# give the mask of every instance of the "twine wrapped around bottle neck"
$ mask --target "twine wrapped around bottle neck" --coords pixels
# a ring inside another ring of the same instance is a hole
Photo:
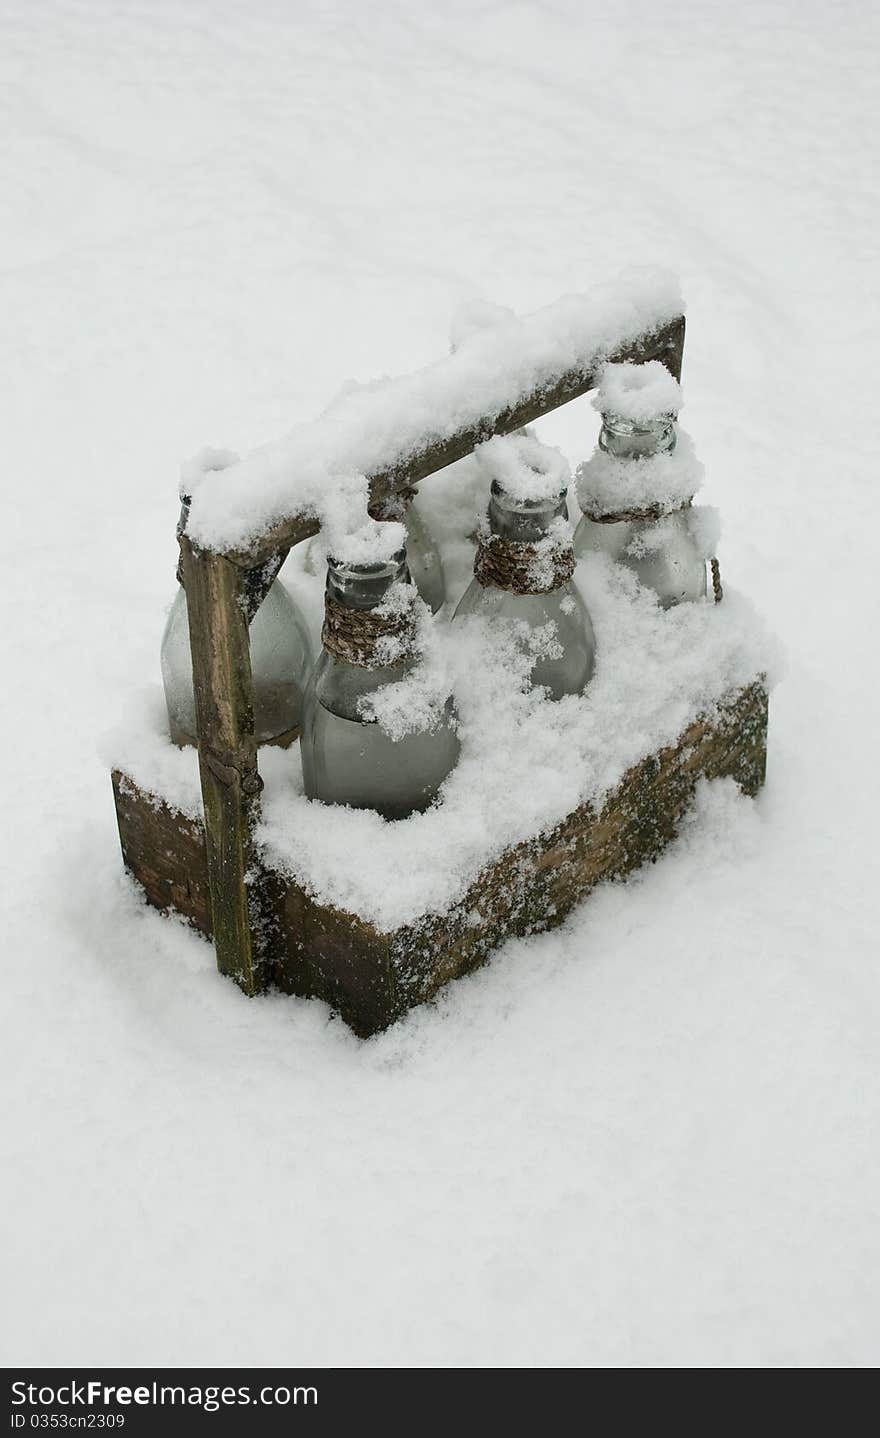
[[[549,593],[560,588],[571,579],[576,567],[572,544],[543,542],[531,543],[511,540],[495,535],[480,535],[474,562],[474,575],[481,586],[498,588],[518,595]]]
[[[359,610],[340,603],[328,593],[325,597],[325,616],[322,632],[322,645],[333,657],[361,668],[375,669],[399,662],[414,650],[416,627],[415,607],[411,606],[396,613],[382,614],[378,608]]]
[[[630,508],[595,514],[588,509],[583,510],[585,517],[595,524],[609,524],[627,522],[654,522],[691,507],[693,498],[689,498],[670,508],[657,505],[640,508]]]

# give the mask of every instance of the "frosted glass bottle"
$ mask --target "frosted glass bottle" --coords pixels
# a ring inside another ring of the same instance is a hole
[[[403,501],[376,517],[398,520],[407,528],[406,553],[409,572],[419,594],[434,614],[443,607],[446,596],[444,571],[440,551],[427,525],[411,502]],[[316,535],[309,541],[304,566],[307,572],[314,575],[320,574],[325,564],[325,553],[320,535]]]
[[[632,570],[642,585],[654,591],[662,608],[704,597],[707,592],[706,563],[692,535],[688,509],[684,507],[659,520],[625,520],[609,523],[598,522],[584,513],[575,531],[574,548],[578,558],[590,552],[601,552]],[[652,420],[635,421],[606,412],[599,437],[599,448],[616,458],[638,462],[644,458],[672,452],[677,442],[673,415],[662,415]],[[656,546],[652,543],[656,538],[662,541]]]
[[[445,579],[440,551],[427,525],[413,504],[405,504],[401,518],[407,532],[406,549],[407,563],[411,577],[421,598],[435,615],[442,607],[446,599]]]
[[[301,722],[303,697],[313,657],[309,635],[298,610],[285,586],[276,578],[250,624],[250,645],[254,695],[255,736],[258,743],[288,743],[295,738]],[[161,645],[161,666],[171,740],[179,746],[196,745],[196,715],[186,594],[181,584],[170,609]]]
[[[487,618],[525,621],[532,630],[554,623],[560,654],[538,659],[531,672],[531,684],[546,686],[550,699],[557,700],[565,695],[581,693],[593,674],[595,659],[595,638],[589,614],[579,591],[571,578],[550,592],[521,594],[492,586],[485,586],[475,577],[458,604],[452,624],[471,615],[481,615]],[[532,545],[545,538],[555,519],[567,520],[566,496],[564,492],[548,500],[519,500],[507,494],[497,480],[492,480],[488,512],[490,532],[501,538]]]
[[[316,663],[306,692],[300,750],[306,796],[324,802],[374,810],[393,821],[430,807],[442,783],[458,760],[459,748],[451,702],[436,727],[393,738],[375,721],[362,714],[359,702],[385,686],[403,680],[420,662],[414,653],[395,663],[370,668],[344,660],[324,647]],[[408,580],[405,550],[388,562],[368,565],[346,565],[331,559],[328,564],[327,593],[332,599],[352,610],[367,611],[381,604],[392,585]]]

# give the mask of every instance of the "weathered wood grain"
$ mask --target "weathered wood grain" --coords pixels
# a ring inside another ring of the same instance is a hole
[[[201,820],[189,817],[154,796],[150,796],[119,770],[112,770],[111,778],[124,865],[143,888],[148,902],[161,911],[174,911],[186,918],[209,939],[213,935],[204,825]]]
[[[538,932],[558,924],[599,883],[621,879],[641,865],[654,860],[675,836],[699,778],[731,777],[750,796],[764,783],[768,708],[766,689],[757,681],[687,728],[677,743],[635,765],[601,807],[582,805],[552,830],[506,852],[479,875],[461,902],[448,912],[384,934],[354,915],[314,901],[300,886],[274,873],[265,879],[262,920],[268,969],[275,983],[286,992],[322,998],[332,1005],[358,1034],[366,1036],[381,1030],[414,1005],[430,999],[446,982],[477,967],[508,937]],[[205,932],[207,874],[204,835],[199,848],[198,825],[149,799],[130,779],[116,773],[114,781],[119,827],[127,866],[144,887],[150,903],[182,912]]]
[[[266,984],[262,952],[264,927],[259,880],[259,864],[252,837],[262,784],[258,774],[253,714],[253,694],[248,631],[248,600],[245,573],[223,556],[196,550],[183,534],[180,539],[183,580],[186,590],[196,707],[200,772],[207,842],[207,862],[218,969],[235,980],[248,995],[259,992]]]

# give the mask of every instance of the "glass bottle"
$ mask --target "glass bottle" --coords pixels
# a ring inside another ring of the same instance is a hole
[[[412,502],[403,505],[402,512],[399,516],[407,531],[406,546],[407,563],[412,580],[420,596],[434,615],[442,608],[446,597],[444,572],[440,552],[430,530]]]
[[[420,596],[434,614],[440,611],[446,599],[445,578],[440,551],[427,525],[416,509],[410,498],[404,496],[382,507],[382,512],[374,515],[379,520],[397,520],[405,525],[407,563],[412,580]],[[308,574],[319,575],[325,562],[325,553],[320,535],[314,535],[308,544],[304,565]]]
[[[626,519],[614,522],[602,522],[584,513],[575,531],[574,547],[577,558],[592,552],[601,552],[632,570],[642,585],[655,592],[661,607],[668,608],[681,602],[699,599],[707,594],[706,564],[692,533],[688,506],[656,519]],[[614,458],[635,463],[658,455],[672,454],[676,445],[675,416],[666,414],[638,421],[612,413],[603,412],[598,448]]]
[[[285,586],[275,578],[249,627],[254,699],[255,736],[258,744],[272,743],[284,746],[296,738],[301,723],[303,695],[312,661],[312,644],[301,616]],[[161,665],[171,740],[178,746],[197,744],[195,702],[186,593],[181,583],[170,610],[161,643]],[[185,523],[189,500],[183,499],[180,524]]]
[[[553,623],[559,653],[538,658],[531,672],[531,683],[536,686],[547,686],[551,700],[582,692],[594,672],[595,642],[591,620],[580,592],[570,577],[550,592],[515,593],[491,584],[486,586],[475,576],[455,610],[453,623],[472,615],[481,615],[489,619],[525,621],[533,631]],[[545,539],[558,521],[567,522],[566,491],[544,499],[516,499],[504,489],[497,479],[492,480],[487,517],[490,534],[517,544],[533,545]]]
[[[430,807],[444,779],[457,762],[459,751],[451,699],[436,727],[392,738],[376,720],[363,712],[362,701],[411,674],[421,660],[415,651],[394,662],[354,663],[323,647],[306,691],[300,749],[306,796],[326,803],[373,809],[391,821]],[[348,564],[329,557],[326,586],[328,598],[350,611],[368,612],[383,604],[393,586],[410,582],[405,548],[384,563]]]

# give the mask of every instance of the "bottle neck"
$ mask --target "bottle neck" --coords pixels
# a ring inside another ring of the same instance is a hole
[[[554,522],[560,518],[567,519],[566,495],[565,490],[548,499],[534,500],[515,499],[504,490],[497,480],[492,481],[488,510],[488,518],[491,535],[517,543],[536,543],[545,538]]]
[[[670,452],[674,449],[676,441],[675,418],[672,414],[659,415],[655,419],[634,421],[612,413],[603,413],[598,447],[615,458],[631,459],[642,458]]]
[[[415,648],[417,619],[405,550],[401,550],[387,561],[367,564],[345,564],[331,558],[328,563],[322,643],[327,654],[342,664],[364,670],[387,669],[401,665],[411,658]],[[395,586],[401,586],[388,606]]]
[[[331,599],[351,610],[366,611],[381,605],[394,585],[400,583],[409,584],[410,578],[404,549],[387,561],[369,564],[348,564],[329,556],[325,591]]]

